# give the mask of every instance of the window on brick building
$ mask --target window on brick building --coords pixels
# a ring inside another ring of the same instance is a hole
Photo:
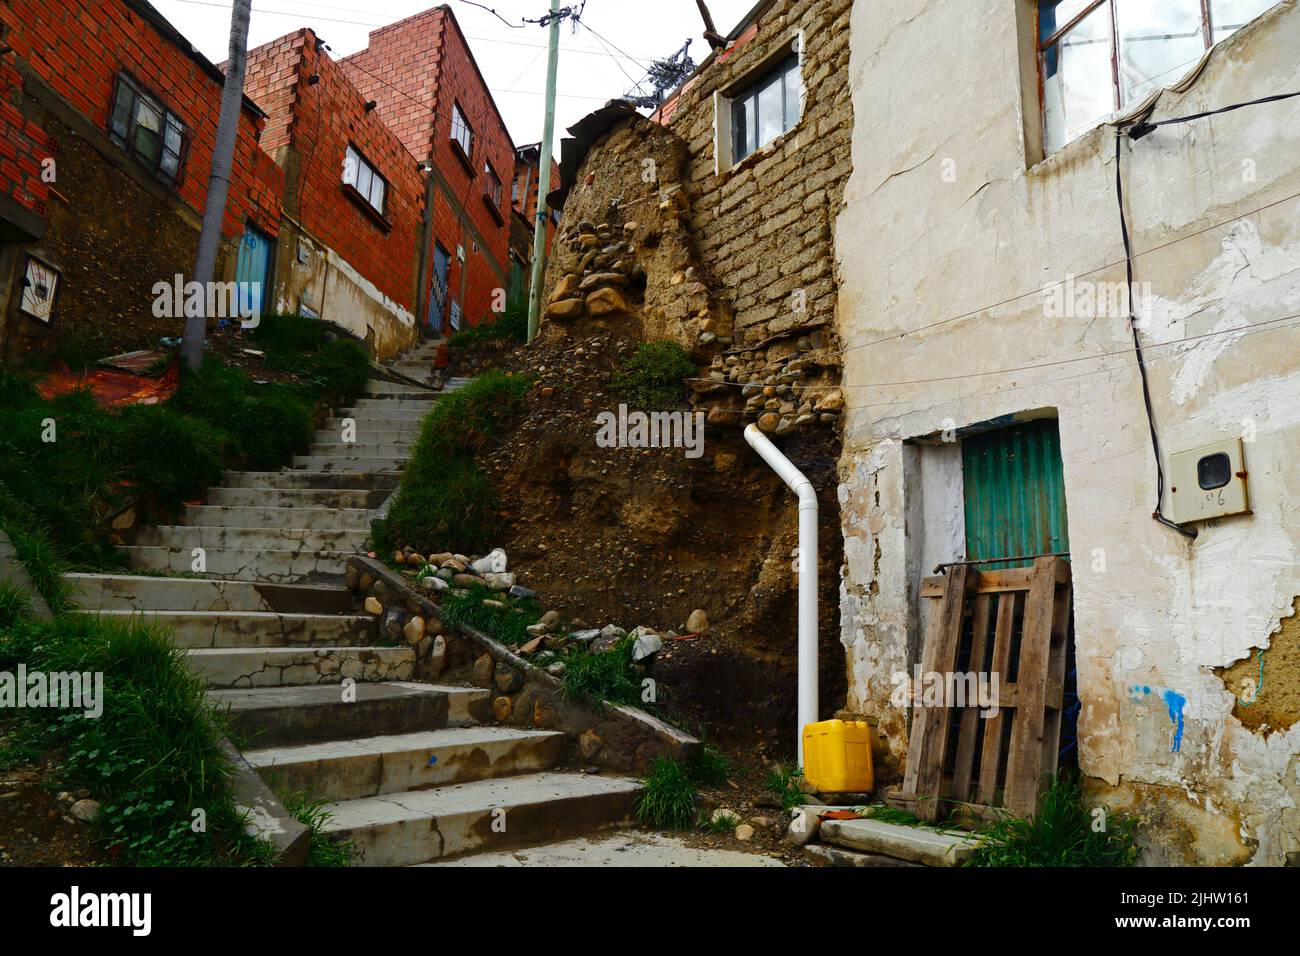
[[[386,180],[355,148],[349,145],[345,154],[342,179],[343,183],[353,188],[358,196],[380,214],[384,215],[386,194]]]
[[[503,188],[501,180],[493,166],[490,162],[486,162],[484,166],[485,179],[483,197],[484,203],[498,222],[505,222],[501,209],[501,201]]]
[[[451,137],[454,142],[458,144],[465,157],[472,157],[473,131],[458,104],[453,104],[452,110]]]
[[[1276,4],[1277,0],[1161,0],[1160,4],[1141,0],[1038,0],[1037,45],[1045,151],[1053,152],[1117,112],[1145,98],[1149,93],[1174,83],[1190,70],[1209,48]]]
[[[146,166],[170,182],[176,182],[181,178],[186,142],[186,127],[177,115],[169,110],[155,97],[141,88],[135,81],[125,74],[119,74],[116,82],[110,126],[110,138]]]

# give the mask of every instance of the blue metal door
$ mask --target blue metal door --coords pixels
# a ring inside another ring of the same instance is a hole
[[[273,239],[248,223],[239,248],[236,276],[241,317],[260,316],[268,285]]]
[[[450,254],[439,244],[435,243],[434,252],[434,273],[429,305],[428,324],[433,332],[441,333],[446,302]]]

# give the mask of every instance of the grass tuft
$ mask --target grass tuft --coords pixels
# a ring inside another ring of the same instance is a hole
[[[1036,812],[1028,819],[1007,813],[978,830],[981,842],[966,865],[984,867],[1118,867],[1135,865],[1137,854],[1134,838],[1136,819],[1112,813],[1097,814],[1083,803],[1082,788],[1076,773],[1060,773],[1039,800]]]
[[[782,809],[788,812],[804,802],[804,794],[801,788],[803,772],[801,768],[788,765],[778,765],[769,772],[764,781],[764,788],[775,795],[781,803]]]
[[[623,362],[621,370],[614,375],[613,386],[629,403],[640,408],[655,409],[671,408],[682,404],[686,397],[685,380],[695,376],[699,371],[685,349],[674,341],[662,340],[640,344],[634,354]]]
[[[282,797],[282,804],[287,812],[310,830],[310,851],[305,865],[309,867],[345,867],[352,864],[359,852],[354,840],[348,839],[338,841],[331,839],[323,828],[334,816],[327,809],[329,801],[312,799],[306,792],[295,792]]]
[[[696,795],[695,788],[684,766],[666,757],[660,757],[652,764],[646,777],[642,779],[643,789],[638,797],[635,811],[638,821],[660,829],[681,830],[693,828],[696,820]]]

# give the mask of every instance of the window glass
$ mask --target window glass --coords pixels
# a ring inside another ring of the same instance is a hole
[[[346,150],[343,171],[343,183],[356,186],[358,172],[360,164],[359,156],[353,148],[349,146]]]
[[[370,204],[378,211],[383,212],[384,208],[385,182],[378,174],[373,174],[369,196]]]
[[[135,93],[132,85],[123,78],[119,78],[111,123],[111,131],[120,141],[125,142],[129,135]]]
[[[1043,90],[1046,148],[1049,152],[1059,148],[1116,110],[1111,58],[1112,33],[1110,4],[1108,0],[1085,17],[1058,41],[1042,52]]]
[[[158,161],[161,148],[161,135],[163,119],[162,111],[156,102],[141,94],[136,100],[135,122],[136,126],[134,144],[137,154],[151,165],[156,166]]]
[[[1276,4],[1279,0],[1210,0],[1210,15],[1214,43],[1222,40]]]
[[[785,130],[791,129],[798,124],[801,114],[801,104],[803,89],[802,79],[797,59],[788,66],[785,75]]]
[[[370,192],[372,180],[372,172],[368,164],[361,162],[358,167],[357,180],[355,187],[362,196],[368,199]]]
[[[1200,0],[1121,0],[1116,8],[1119,37],[1119,65],[1121,105],[1126,106],[1154,91],[1176,81],[1205,54],[1206,44],[1202,29],[1202,10]]]
[[[765,145],[785,131],[784,120],[784,84],[782,75],[778,75],[761,88],[757,94],[759,143]]]
[[[782,64],[778,69],[735,97],[732,102],[732,162],[738,162],[794,127],[799,121],[802,84],[797,57]]]

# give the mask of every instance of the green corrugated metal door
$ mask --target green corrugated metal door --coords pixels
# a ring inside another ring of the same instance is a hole
[[[978,560],[1064,552],[1069,550],[1063,473],[1058,424],[1055,419],[1040,419],[976,435],[963,440],[963,467],[967,560]],[[985,566],[989,568],[1027,566],[1031,561],[1013,561]]]

